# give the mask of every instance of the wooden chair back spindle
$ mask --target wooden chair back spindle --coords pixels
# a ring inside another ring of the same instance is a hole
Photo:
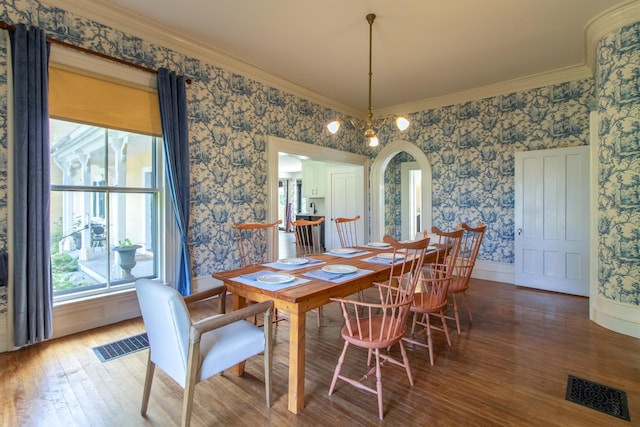
[[[355,217],[351,218],[336,218],[335,222],[340,242],[342,248],[348,248],[357,246],[357,222],[360,218],[360,215],[356,215]]]

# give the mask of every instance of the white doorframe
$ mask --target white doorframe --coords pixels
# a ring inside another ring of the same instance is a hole
[[[514,242],[515,260],[514,264],[516,285],[577,295],[589,296],[589,208],[590,199],[589,170],[589,145],[519,152],[515,152],[515,238]]]
[[[369,211],[368,197],[369,191],[368,179],[364,179],[369,173],[369,158],[363,155],[346,152],[334,149],[272,136],[267,136],[267,217],[269,222],[277,221],[278,211],[278,153],[283,152],[296,155],[305,156],[311,159],[321,161],[335,162],[347,164],[359,165],[363,167],[363,194],[364,201],[363,222],[367,225],[369,220],[367,212]]]
[[[404,162],[401,166],[401,216],[402,220],[401,229],[401,238],[404,240],[416,238],[417,233],[423,230],[423,227],[417,227],[416,221],[416,217],[412,211],[412,207],[414,207],[415,203],[413,203],[414,195],[413,180],[413,176],[412,172],[420,169],[417,162]],[[415,231],[411,232],[412,226],[415,226]],[[420,203],[420,208],[422,207]]]
[[[430,230],[432,225],[432,171],[430,163],[424,152],[414,144],[406,141],[399,140],[393,142],[382,148],[371,167],[371,239],[378,240],[382,238],[384,229],[384,172],[391,159],[398,153],[403,151],[411,155],[418,164],[422,172],[422,223],[423,229]]]

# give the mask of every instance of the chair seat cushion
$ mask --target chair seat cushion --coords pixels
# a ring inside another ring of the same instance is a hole
[[[353,336],[349,335],[349,330],[346,324],[342,327],[341,334],[346,341],[359,347],[368,348],[385,348],[399,341],[406,332],[406,324],[399,325],[395,322],[391,322],[388,317],[378,316],[374,316],[370,318],[360,319],[361,335],[358,329],[358,325],[355,319],[350,320],[351,328],[353,332]],[[394,327],[397,327],[397,330],[389,330]],[[371,326],[371,334],[368,333]]]
[[[204,357],[201,368],[199,380],[203,380],[235,365],[236,364],[264,351],[265,345],[265,338],[263,330],[253,325],[246,321],[242,320],[203,334],[201,338],[200,349],[201,357]]]

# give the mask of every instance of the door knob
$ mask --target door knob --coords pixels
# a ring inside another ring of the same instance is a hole
[[[520,228],[518,228],[517,231],[517,235],[519,236],[521,235],[523,230]]]

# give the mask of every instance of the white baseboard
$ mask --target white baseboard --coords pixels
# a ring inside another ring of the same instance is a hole
[[[0,353],[8,351],[13,347],[9,345],[8,322],[8,318],[7,320],[8,313],[4,313],[0,314]]]
[[[638,338],[640,338],[640,311],[637,306],[622,303],[606,299],[599,295],[590,297],[590,319],[601,326],[616,332]]]
[[[200,277],[196,277],[192,279],[192,287],[194,292],[200,289],[208,289],[224,285],[223,282],[210,276],[202,276]]]
[[[515,280],[514,266],[513,264],[494,262],[490,261],[476,260],[472,273],[473,278],[500,282],[514,284]]]

